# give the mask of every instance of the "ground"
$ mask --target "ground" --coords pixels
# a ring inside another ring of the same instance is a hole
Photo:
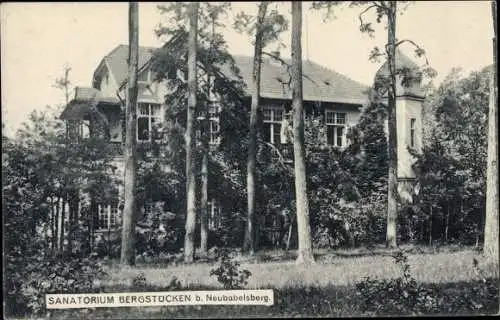
[[[229,317],[235,312],[255,316],[311,315],[322,316],[346,316],[360,314],[358,298],[356,296],[356,284],[366,277],[382,279],[396,278],[402,275],[401,269],[393,262],[392,251],[380,248],[350,250],[318,250],[315,252],[317,264],[307,267],[297,266],[294,261],[295,252],[273,251],[260,252],[250,259],[237,254],[234,259],[241,262],[240,269],[247,269],[252,273],[246,289],[275,289],[275,305],[271,307],[227,306],[132,308],[100,308],[93,311],[85,311],[88,318],[160,318],[169,315],[177,317]],[[436,284],[451,297],[458,295],[470,296],[477,286],[481,287],[484,278],[492,279],[498,283],[498,265],[486,263],[479,252],[471,248],[453,248],[435,249],[411,247],[402,249],[407,252],[408,260],[412,276],[419,282],[426,284]],[[146,291],[160,291],[168,286],[174,277],[180,280],[183,290],[206,288],[218,289],[223,288],[210,273],[216,264],[212,262],[198,263],[190,265],[163,265],[159,263],[147,263],[139,262],[135,268],[123,268],[112,264],[107,267],[110,277],[100,284],[107,288],[105,292],[138,291],[132,287],[132,280],[140,274],[144,275],[150,287]],[[483,312],[498,312],[490,308],[498,308],[498,291],[495,301],[485,301],[489,304],[488,310],[482,308]],[[478,261],[482,274],[473,267],[474,258]],[[54,316],[64,314],[55,311]]]

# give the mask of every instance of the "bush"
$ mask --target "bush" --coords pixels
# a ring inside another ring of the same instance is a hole
[[[239,262],[231,260],[231,259],[227,250],[221,250],[217,253],[220,264],[217,268],[211,270],[210,275],[212,276],[216,276],[219,283],[223,285],[224,289],[242,289],[248,282],[249,277],[251,276],[251,272],[245,269],[240,271],[239,266],[240,266]]]
[[[426,286],[416,281],[410,274],[410,267],[407,261],[407,256],[401,252],[397,252],[393,257],[397,265],[401,267],[402,276],[394,279],[371,279],[367,277],[361,282],[356,284],[356,293],[360,300],[360,307],[362,312],[375,315],[386,314],[397,314],[401,315],[408,314],[419,314],[436,313],[440,311],[440,304],[437,298],[440,296],[438,287],[432,285]]]
[[[94,280],[101,279],[106,276],[101,264],[95,258],[67,257],[62,256],[46,257],[40,255],[23,259],[24,267],[22,268],[15,267],[16,264],[7,264],[7,293],[5,306],[7,307],[6,314],[17,316],[24,316],[29,314],[38,315],[45,313],[45,294],[85,293],[100,292],[100,287],[95,285]]]

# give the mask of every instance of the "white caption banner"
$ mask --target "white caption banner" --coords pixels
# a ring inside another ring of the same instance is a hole
[[[46,294],[46,305],[47,309],[97,308],[100,307],[131,307],[172,306],[195,305],[259,305],[270,306],[274,304],[274,297],[273,290],[222,290],[218,291],[181,291],[159,292],[111,293],[85,294]]]

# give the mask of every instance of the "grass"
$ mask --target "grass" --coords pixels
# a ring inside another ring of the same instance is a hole
[[[206,306],[103,308],[76,310],[56,310],[50,317],[58,319],[78,318],[93,319],[153,319],[176,318],[230,318],[243,317],[247,318],[268,317],[347,317],[368,315],[361,310],[361,298],[357,295],[355,284],[361,281],[366,276],[382,279],[401,277],[401,271],[393,262],[391,251],[380,248],[376,248],[365,252],[364,249],[340,251],[315,251],[317,263],[308,267],[298,266],[294,264],[295,252],[270,251],[258,253],[250,259],[242,256],[235,256],[241,263],[240,269],[247,269],[253,273],[246,288],[273,289],[275,293],[275,304],[269,307],[263,306]],[[490,282],[498,284],[498,265],[488,264],[475,250],[467,249],[459,251],[449,248],[441,250],[406,248],[411,271],[416,280],[430,286],[435,284],[440,288],[441,296],[440,314],[452,313],[457,315],[498,313],[498,290],[495,298],[478,296],[477,289],[485,286],[482,277],[475,272],[472,262],[474,258],[479,261],[479,265]],[[221,285],[209,274],[215,263],[208,263],[188,265],[140,265],[134,268],[122,268],[112,265],[108,267],[109,277],[102,285],[104,292],[166,291],[174,276],[182,283],[182,290],[201,290],[222,289]],[[142,272],[148,281],[147,287],[135,288],[131,285],[132,279]],[[464,301],[473,300],[483,306],[480,310],[474,310],[465,303],[456,303],[459,296]]]
[[[295,265],[294,259],[295,253],[285,253],[286,261],[260,262],[258,256],[252,261],[244,261],[241,257],[241,268],[249,270],[252,274],[248,284],[248,288],[282,288],[300,285],[337,286],[351,286],[364,277],[369,276],[375,278],[393,278],[400,275],[400,271],[394,263],[389,251],[381,252],[377,255],[373,254],[367,256],[355,255],[351,252],[324,252],[320,251],[316,253],[317,261],[315,265],[306,267]],[[480,255],[472,249],[462,251],[431,253],[410,253],[408,257],[412,272],[417,281],[428,283],[449,283],[479,279],[472,266],[472,262],[475,257],[488,276],[498,278],[498,266],[485,263]],[[173,277],[178,278],[184,287],[203,286],[219,287],[215,277],[210,277],[210,270],[214,267],[215,263],[201,263],[190,265],[162,266],[139,266],[135,268],[121,268],[115,265],[109,268],[110,277],[105,284],[111,286],[129,284],[130,280],[139,274],[143,272],[147,280],[158,285],[168,286]],[[259,254],[260,258],[270,256],[278,257],[281,252],[266,252]]]

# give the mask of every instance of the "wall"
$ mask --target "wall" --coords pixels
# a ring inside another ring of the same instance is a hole
[[[422,101],[423,100],[409,97],[398,97],[396,101],[397,133],[398,132],[397,140],[398,160],[398,178],[415,178],[415,173],[411,166],[416,162],[416,158],[412,156],[408,150],[410,143],[410,118],[416,118],[415,131],[415,145],[414,149],[420,153],[422,149]]]
[[[100,75],[101,76],[100,81],[100,89],[102,97],[116,97],[116,93],[118,86],[114,78],[109,72],[107,67],[104,67]],[[107,81],[106,79],[107,76]]]

